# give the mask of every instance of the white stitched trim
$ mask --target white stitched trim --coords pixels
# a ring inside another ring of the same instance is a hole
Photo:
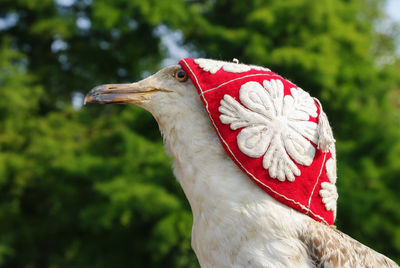
[[[315,102],[316,101],[320,108],[320,112],[318,120],[318,131],[319,135],[318,144],[318,149],[320,149],[324,152],[329,152],[330,148],[334,147],[335,141],[328,119],[326,115],[323,110],[322,106],[320,102],[317,98],[314,98]]]
[[[202,98],[206,105],[205,107],[208,113],[210,119],[220,139],[225,145],[226,147],[229,151],[231,155],[244,171],[255,181],[262,185],[268,189],[273,193],[297,205],[301,208],[306,211],[306,214],[310,214],[319,219],[326,224],[329,225],[327,221],[321,216],[315,213],[305,206],[300,203],[281,194],[275,191],[270,187],[259,180],[243,166],[241,162],[237,159],[231,150],[229,146],[223,138],[218,129],[212,117],[208,108],[208,103],[203,94],[200,94],[201,98]],[[186,60],[182,60],[190,71],[195,79],[196,82],[201,92],[203,92],[203,90],[200,85],[196,76],[191,69]]]
[[[238,78],[233,79],[223,83],[218,86],[207,90],[202,93],[208,93],[206,92],[212,91],[221,87],[232,82],[246,78],[250,77],[261,76],[267,76],[268,78],[273,77],[281,78],[282,77],[276,74],[267,74],[264,73],[260,74],[254,74],[242,76]]]
[[[229,124],[232,130],[243,128],[237,136],[237,143],[241,152],[250,157],[255,158],[263,156],[263,168],[267,169],[271,178],[276,178],[280,181],[294,181],[296,176],[300,176],[301,172],[294,162],[308,167],[314,159],[315,149],[311,142],[317,143],[318,137],[317,126],[315,122],[308,121],[310,116],[317,117],[317,108],[313,100],[308,93],[298,88],[291,88],[292,95],[284,95],[284,86],[281,80],[277,79],[263,80],[263,86],[257,82],[251,81],[242,85],[239,91],[240,103],[226,93],[219,108],[220,120],[223,124]]]
[[[324,182],[322,183],[321,184],[321,189],[319,193],[319,194],[322,198],[322,202],[324,203],[326,211],[327,210],[332,210],[334,214],[334,218],[336,217],[337,205],[338,194],[337,191],[335,184],[328,182]]]
[[[331,157],[326,163],[325,167],[327,176],[330,182],[325,182],[321,184],[321,189],[319,193],[319,194],[322,198],[322,201],[325,205],[326,210],[330,210],[333,211],[334,215],[334,219],[336,218],[337,210],[337,203],[338,195],[337,188],[335,184],[337,179],[336,159],[336,155],[334,145],[331,145],[331,150],[330,150],[332,155]]]
[[[309,198],[308,204],[308,208],[310,208],[311,204],[312,197],[316,187],[318,185],[319,179],[322,173],[323,168],[325,164],[326,157],[326,153],[324,153],[324,156],[322,164],[320,170],[319,174],[315,183],[312,191]]]
[[[332,156],[326,163],[326,171],[329,181],[334,184],[335,184],[337,179],[336,162],[336,158],[335,160]]]
[[[200,58],[194,60],[195,64],[196,64],[202,69],[205,71],[212,73],[210,74],[215,74],[216,72],[222,68],[225,72],[236,73],[240,73],[249,71],[252,69],[256,70],[271,71],[267,68],[265,68],[260,66],[241,64],[238,63],[238,61],[233,63],[215,60]]]

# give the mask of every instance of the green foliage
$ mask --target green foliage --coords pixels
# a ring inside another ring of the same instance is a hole
[[[381,9],[383,1],[357,0],[287,0],[211,1],[76,0],[66,7],[51,0],[2,0],[0,4],[0,19],[13,17],[17,19],[0,30],[0,267],[199,267],[190,246],[191,214],[186,200],[171,171],[171,160],[164,153],[157,125],[148,113],[135,107],[109,106],[90,106],[79,109],[71,107],[72,96],[80,92],[85,93],[96,84],[139,80],[144,72],[157,70],[165,53],[155,29],[161,24],[182,31],[185,44],[206,56],[219,59],[239,58],[243,62],[264,65],[290,79],[321,100],[333,126],[337,141],[339,177],[339,211],[337,223],[340,229],[400,262],[400,220],[398,179],[400,172],[400,96],[400,60],[392,56],[394,62],[385,63],[384,58],[394,54],[394,36],[376,32],[376,26],[383,17]]]

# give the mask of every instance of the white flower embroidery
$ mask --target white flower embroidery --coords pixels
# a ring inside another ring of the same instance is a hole
[[[271,71],[267,68],[253,65],[249,65],[234,63],[215,60],[206,59],[202,58],[199,58],[194,60],[195,63],[199,65],[199,67],[203,69],[203,70],[212,73],[210,74],[215,74],[216,72],[222,68],[223,68],[224,71],[234,73],[238,73],[250,71],[252,69],[256,70]]]
[[[337,189],[335,185],[335,184],[328,182],[324,182],[322,183],[321,184],[321,189],[319,193],[319,194],[322,198],[322,201],[325,205],[326,210],[332,210],[334,213],[334,219],[336,216],[337,202],[338,196]]]
[[[327,176],[331,183],[334,184],[335,184],[337,179],[336,166],[336,161],[335,159],[331,157],[326,163],[326,170]]]
[[[337,203],[337,202],[338,197],[337,188],[335,184],[337,179],[336,166],[336,157],[335,150],[334,146],[332,146],[330,152],[331,150],[332,157],[327,161],[325,165],[326,171],[327,176],[330,182],[325,182],[321,183],[321,189],[319,193],[319,194],[322,198],[322,201],[325,205],[326,210],[332,210],[334,213],[334,218],[336,217]]]
[[[237,136],[237,141],[240,151],[250,157],[257,158],[263,156],[263,167],[268,170],[271,178],[276,178],[281,181],[294,181],[295,177],[302,174],[294,162],[308,167],[312,162],[316,151],[310,141],[316,144],[318,140],[317,123],[308,121],[310,117],[317,117],[317,108],[313,100],[308,93],[299,88],[291,88],[291,95],[284,96],[284,86],[281,80],[263,80],[263,87],[260,83],[251,81],[242,85],[239,92],[240,103],[227,94],[221,99],[220,114],[220,121],[224,124],[229,124],[232,130],[243,128]]]

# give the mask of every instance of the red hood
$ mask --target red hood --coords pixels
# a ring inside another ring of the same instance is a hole
[[[336,180],[336,170],[334,144],[330,145],[328,149],[322,150],[323,146],[318,146],[321,140],[321,129],[331,133],[329,124],[321,124],[323,113],[318,103],[306,92],[287,80],[265,68],[256,66],[203,59],[193,59],[187,58],[179,62],[194,84],[207,111],[212,124],[226,152],[240,169],[261,188],[275,199],[311,217],[316,220],[330,225],[334,223],[337,196],[335,184]]]

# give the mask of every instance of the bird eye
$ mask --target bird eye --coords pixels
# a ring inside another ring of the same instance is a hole
[[[183,82],[187,80],[188,79],[188,75],[187,74],[184,70],[180,69],[175,72],[175,77],[179,82]]]

